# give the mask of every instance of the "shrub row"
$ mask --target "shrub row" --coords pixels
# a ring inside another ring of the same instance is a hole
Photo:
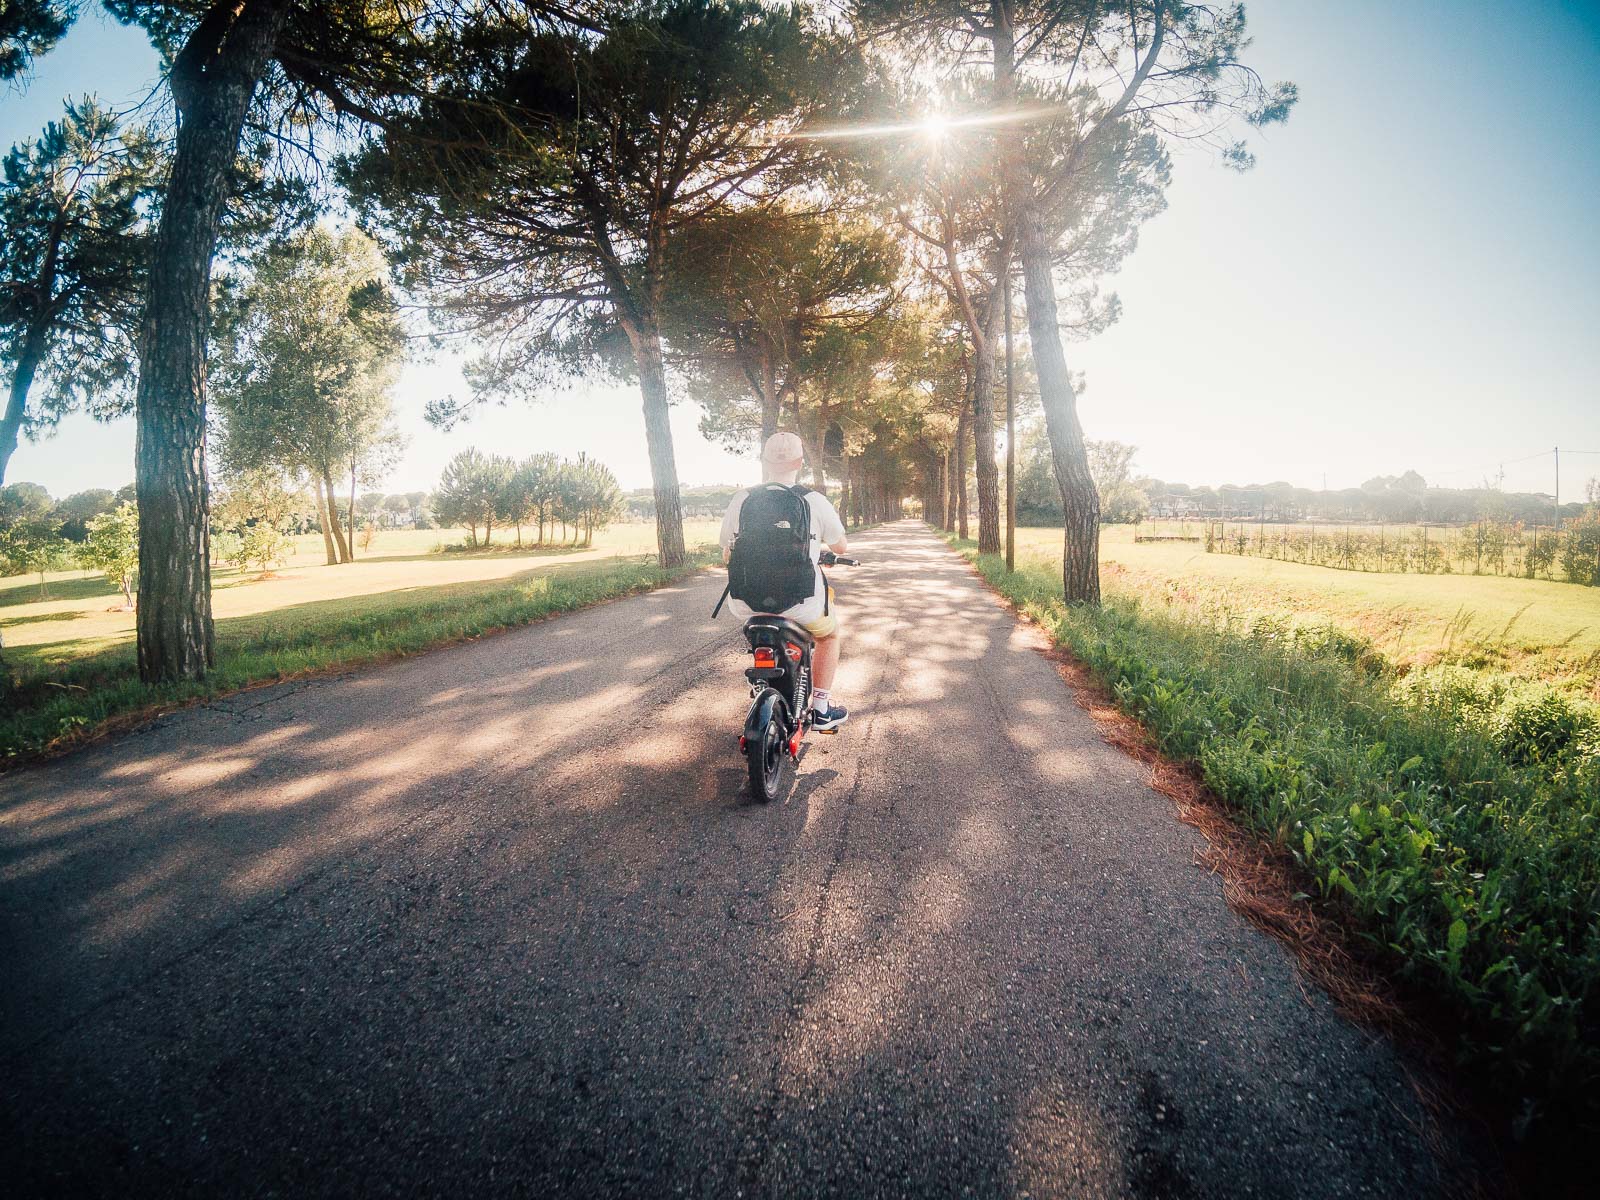
[[[1558,532],[1485,519],[1457,529],[1420,527],[1413,529],[1292,528],[1249,523],[1206,522],[1204,537],[1206,552],[1255,556],[1354,571],[1435,574],[1461,573],[1506,575],[1557,580],[1600,587],[1600,510],[1590,510]]]

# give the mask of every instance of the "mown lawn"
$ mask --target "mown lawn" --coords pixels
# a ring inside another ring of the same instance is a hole
[[[415,589],[504,582],[546,565],[646,556],[655,552],[655,525],[631,522],[597,533],[593,547],[514,547],[512,532],[497,530],[493,545],[470,551],[439,552],[440,547],[461,545],[466,537],[464,530],[384,531],[352,563],[327,567],[319,534],[294,539],[293,554],[267,578],[223,567],[213,572],[213,610],[218,621],[260,616],[320,604],[349,603],[349,615],[359,615],[372,606],[388,605]],[[37,576],[0,578],[0,627],[8,663],[23,671],[59,666],[133,642],[134,613],[120,611],[121,594],[100,576],[84,572],[47,575],[43,600]],[[716,541],[716,522],[691,520],[684,529],[688,546]]]
[[[14,579],[0,585],[6,660],[18,685],[0,710],[0,769],[75,744],[153,711],[268,682],[378,661],[514,626],[661,585],[721,557],[702,543],[685,571],[663,571],[633,543],[620,540],[585,553],[540,555],[509,552],[373,557],[337,568],[305,563],[265,580],[222,577],[213,597],[217,620],[217,666],[204,683],[151,687],[138,682],[130,613],[102,611],[117,595],[91,580],[71,578],[53,582],[63,598],[43,604],[35,599],[37,579],[18,588]],[[705,538],[706,531],[693,524],[687,531],[692,547]],[[51,603],[65,616],[50,616]]]
[[[1394,580],[1261,560],[1211,557],[1167,545],[1137,546],[1114,530],[1105,548],[1104,602],[1097,609],[1063,603],[1055,532],[1029,530],[1014,575],[997,556],[978,556],[972,543],[957,543],[989,580],[1085,664],[1170,757],[1192,764],[1245,824],[1295,856],[1305,873],[1307,889],[1341,912],[1399,978],[1450,1014],[1447,1035],[1474,1076],[1488,1082],[1517,1127],[1554,1140],[1600,1119],[1600,712],[1580,695],[1564,665],[1548,683],[1465,662],[1447,638],[1437,646],[1394,638],[1402,656],[1428,650],[1443,662],[1398,661],[1348,617],[1368,611],[1405,609],[1408,631],[1467,606],[1486,614],[1503,584],[1526,590],[1517,605],[1531,605],[1514,628],[1534,645],[1519,665],[1565,663],[1593,643],[1594,596],[1574,586],[1454,577]],[[1534,629],[1566,644],[1560,655],[1534,638]]]

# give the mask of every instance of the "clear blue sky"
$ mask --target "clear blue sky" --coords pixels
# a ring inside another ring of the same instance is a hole
[[[1290,122],[1254,139],[1260,166],[1237,176],[1200,151],[1179,153],[1167,212],[1146,227],[1138,251],[1108,284],[1123,297],[1123,320],[1106,335],[1068,349],[1073,366],[1089,376],[1081,411],[1088,434],[1136,443],[1139,468],[1164,478],[1207,483],[1288,480],[1304,486],[1351,486],[1371,475],[1417,469],[1432,482],[1464,487],[1506,465],[1507,487],[1549,491],[1551,458],[1511,462],[1549,448],[1600,449],[1600,3],[1530,3],[1259,0],[1248,8],[1255,46],[1247,58],[1266,78],[1297,81],[1303,98]],[[429,487],[454,451],[473,443],[502,450],[586,450],[612,464],[627,487],[648,484],[641,415],[632,391],[598,384],[531,408],[493,409],[447,436],[421,422],[422,405],[439,392],[466,392],[452,362],[408,369],[397,399],[411,447],[389,483],[393,490]],[[40,67],[25,91],[0,92],[0,144],[31,135],[58,111],[62,97],[90,90],[119,103],[144,95],[157,65],[141,34],[117,27],[94,11]],[[19,448],[9,477],[39,481],[56,494],[131,479],[132,424],[103,425],[69,419],[54,440]],[[684,404],[674,420],[681,476],[688,482],[734,481],[753,467],[699,441],[693,405]],[[1583,478],[1600,474],[1600,456],[1563,458],[1563,498],[1576,498]]]

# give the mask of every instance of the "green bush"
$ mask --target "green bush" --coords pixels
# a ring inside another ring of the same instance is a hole
[[[1500,711],[1493,727],[1494,742],[1501,753],[1510,763],[1521,765],[1558,762],[1573,754],[1586,751],[1595,732],[1596,720],[1576,702],[1547,688],[1536,688],[1514,697]]]

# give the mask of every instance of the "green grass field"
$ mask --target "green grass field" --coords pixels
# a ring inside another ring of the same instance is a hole
[[[405,655],[653,587],[679,576],[656,567],[654,526],[634,524],[607,530],[590,549],[513,547],[509,542],[466,552],[436,552],[438,545],[462,542],[460,530],[385,533],[354,564],[325,566],[320,537],[299,540],[294,556],[267,578],[224,571],[215,578],[213,601],[218,651],[217,667],[203,684],[148,687],[138,682],[133,649],[134,613],[119,611],[120,593],[101,577],[79,572],[45,577],[49,598],[40,599],[38,577],[0,579],[0,626],[7,664],[18,684],[0,715],[0,767],[76,743],[147,712],[258,684]],[[714,521],[686,523],[693,568],[716,559]]]
[[[1545,680],[1600,701],[1600,589],[1556,582],[1492,576],[1392,574],[1354,572],[1253,557],[1206,553],[1202,543],[1134,541],[1133,527],[1119,526],[1103,529],[1101,556],[1105,587],[1220,619],[1230,615],[1244,621],[1261,614],[1285,617],[1300,625],[1334,625],[1371,641],[1387,659],[1402,669],[1449,663]],[[1057,529],[1018,529],[1018,561],[1043,566],[1060,561],[1061,535]]]
[[[318,618],[335,611],[351,617],[387,610],[428,588],[440,597],[477,595],[545,567],[646,556],[655,552],[654,524],[628,523],[598,533],[592,547],[515,548],[510,531],[497,531],[491,546],[464,552],[438,553],[439,547],[465,543],[464,530],[391,531],[380,533],[353,563],[327,567],[320,535],[293,538],[293,553],[268,578],[223,567],[213,572],[213,610],[220,627],[243,630],[258,627],[266,617],[285,622]],[[12,669],[24,671],[60,666],[132,643],[135,614],[120,610],[120,593],[100,575],[82,571],[48,575],[42,600],[38,576],[0,578],[0,631]],[[717,524],[711,521],[687,521],[684,534],[689,547],[716,540]]]

